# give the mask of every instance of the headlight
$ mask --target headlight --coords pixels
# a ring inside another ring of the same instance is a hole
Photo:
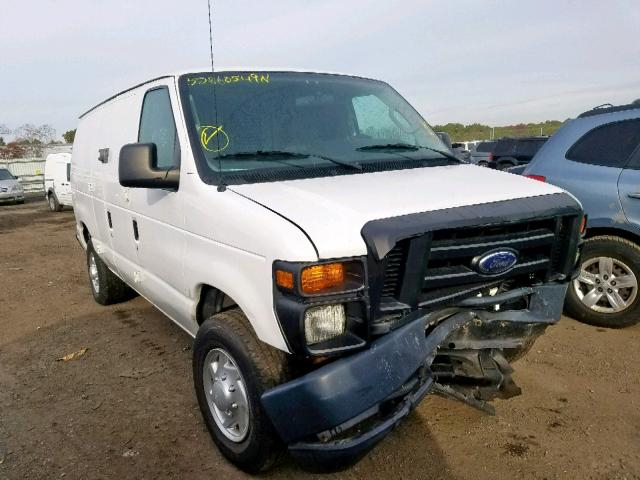
[[[333,294],[360,290],[364,285],[364,267],[361,261],[346,261],[344,262],[336,262],[316,264],[303,267],[293,267],[291,272],[288,265],[286,270],[276,265],[275,276],[276,285],[282,290],[290,292],[297,290],[301,295],[308,296]]]
[[[333,289],[337,287],[342,290],[345,282],[345,267],[343,263],[330,263],[307,267],[302,270],[301,277],[301,288],[303,293],[314,294]]]
[[[22,188],[20,184],[16,184],[12,187],[12,191],[21,191],[22,189]]]
[[[328,305],[310,308],[305,313],[304,319],[305,333],[305,338],[308,345],[319,343],[341,335],[345,332],[346,324],[346,317],[344,305],[340,304],[338,305]]]

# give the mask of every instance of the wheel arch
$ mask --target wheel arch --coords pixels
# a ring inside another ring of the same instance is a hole
[[[235,307],[240,308],[237,302],[229,295],[220,289],[210,285],[202,283],[197,287],[199,290],[197,294],[198,301],[196,307],[196,321],[199,327],[211,314],[218,313]]]
[[[585,240],[586,239],[603,236],[614,236],[622,238],[630,241],[640,246],[640,235],[625,229],[620,228],[608,227],[592,227],[587,229],[585,236]]]
[[[81,229],[82,235],[82,237],[86,245],[88,245],[91,239],[91,236],[88,228],[84,222],[80,221],[79,225]]]

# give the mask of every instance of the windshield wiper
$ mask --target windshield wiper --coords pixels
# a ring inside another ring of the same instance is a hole
[[[362,147],[355,149],[358,151],[374,151],[381,150],[379,151],[390,150],[397,150],[416,151],[422,149],[428,150],[439,154],[451,160],[461,163],[461,160],[456,157],[448,152],[437,149],[431,147],[414,145],[403,143],[390,143],[386,144],[371,145]]]
[[[389,143],[385,144],[378,144],[365,146],[355,149],[358,151],[387,150],[391,149],[398,150],[417,150],[420,148],[414,145],[402,143]]]
[[[218,159],[244,159],[260,157],[266,157],[270,160],[277,161],[280,159],[288,158],[293,159],[300,159],[312,157],[316,157],[341,166],[354,169],[361,171],[362,167],[358,164],[343,161],[317,154],[309,154],[296,152],[275,150],[258,150],[250,152],[239,152],[230,154],[220,155]],[[292,165],[303,169],[306,165]]]
[[[239,152],[228,154],[219,155],[218,158],[223,159],[240,159],[244,158],[267,157],[294,158],[307,158],[309,155],[292,152],[276,150],[257,150],[255,151]]]

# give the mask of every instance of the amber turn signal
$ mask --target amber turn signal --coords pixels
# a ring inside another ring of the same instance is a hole
[[[276,283],[278,286],[286,289],[293,290],[294,286],[294,277],[292,272],[281,270],[276,270]]]
[[[312,266],[303,269],[301,275],[301,284],[302,292],[308,294],[312,294],[324,291],[343,284],[345,279],[344,266],[342,263],[331,263]]]
[[[586,231],[587,221],[587,217],[586,215],[582,217],[582,218],[580,226],[580,234],[582,234],[583,235]]]

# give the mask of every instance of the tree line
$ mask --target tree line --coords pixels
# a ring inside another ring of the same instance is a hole
[[[38,125],[27,123],[13,130],[0,123],[0,158],[20,158],[32,156],[40,156],[45,145],[54,145],[63,143],[57,136],[56,131],[51,125],[47,124]],[[62,136],[64,143],[69,144],[73,143],[75,136],[75,129],[66,131]],[[9,142],[4,141],[6,135],[11,135],[15,138]]]
[[[513,125],[494,127],[477,123],[466,125],[459,123],[449,123],[442,125],[433,125],[434,131],[443,131],[449,134],[453,142],[480,140],[489,140],[494,138],[509,137],[535,136],[542,135],[551,136],[564,122],[552,120],[542,122],[536,123],[522,123]]]

